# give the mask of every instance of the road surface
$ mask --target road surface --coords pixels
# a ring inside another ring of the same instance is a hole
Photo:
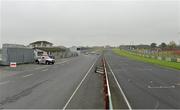
[[[100,55],[81,55],[77,57],[70,58],[57,61],[55,65],[43,65],[31,64],[19,65],[15,68],[5,67],[0,67],[0,108],[11,109],[11,108],[18,109],[104,109],[104,105],[103,80],[103,76],[100,74],[94,72],[96,65],[100,65]],[[178,70],[164,68],[159,66],[141,62],[128,59],[128,58],[118,56],[114,54],[110,49],[105,52],[105,57],[108,65],[109,65],[107,69],[110,86],[113,108],[116,109],[126,109],[130,108],[135,109],[180,109],[180,71]]]
[[[17,68],[1,67],[0,70],[0,108],[9,109],[13,108],[14,109],[70,109],[87,108],[91,109],[95,108],[102,109],[104,108],[103,98],[102,83],[101,76],[94,73],[94,68],[99,59],[99,55],[80,55],[80,56],[57,62],[55,65],[40,65],[34,64],[18,65]]]
[[[133,109],[180,109],[180,72],[179,70],[169,69],[154,65],[137,61],[131,60],[127,58],[118,56],[114,54],[111,50],[109,50],[105,52],[106,59],[110,66],[109,71],[109,76],[111,76],[113,72],[125,95],[128,101],[128,102]],[[114,108],[118,104],[119,104],[120,108],[125,108],[128,106],[124,106],[124,101],[123,103],[118,103],[116,97],[115,99],[114,97]],[[114,94],[118,94],[117,89],[113,91]],[[120,94],[120,89],[119,92]],[[120,95],[116,96],[117,97]]]

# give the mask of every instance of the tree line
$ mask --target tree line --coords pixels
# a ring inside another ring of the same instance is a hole
[[[164,42],[163,42],[159,45],[156,44],[158,43],[151,43],[150,45],[151,49],[159,48],[163,50],[170,49],[176,49],[180,47],[176,44],[176,42],[175,41],[171,41],[167,44]]]
[[[168,43],[163,42],[158,45],[158,44],[154,42],[149,45],[139,44],[141,45],[120,45],[120,48],[128,49],[132,50],[133,49],[154,49],[169,50],[180,49],[180,45],[177,45],[175,41],[171,41]]]

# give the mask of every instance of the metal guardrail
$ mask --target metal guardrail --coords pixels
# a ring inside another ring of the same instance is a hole
[[[117,84],[120,91],[127,105],[129,110],[132,110],[132,108],[126,96],[121,87],[121,86],[118,81],[113,71],[112,70],[112,69],[108,62],[106,62],[106,63],[109,68],[109,69],[113,76],[116,83]]]
[[[106,109],[108,109],[112,110],[113,108],[111,96],[111,93],[109,83],[107,72],[106,63],[105,58],[102,59],[103,61],[102,60],[103,64],[104,72],[105,76],[104,74],[105,84],[105,86],[107,90],[106,93],[106,95],[108,99],[106,102]]]
[[[111,93],[109,83],[107,71],[105,58],[103,57],[102,56],[101,62],[101,66],[96,67],[96,68],[95,72],[100,74],[103,75],[103,81],[104,95],[104,99],[105,109],[109,109],[112,110],[113,108],[111,96]]]

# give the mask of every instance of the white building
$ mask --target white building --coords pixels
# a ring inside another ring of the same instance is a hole
[[[71,52],[75,52],[78,53],[79,56],[81,52],[81,48],[79,47],[74,46],[69,48]]]
[[[29,47],[33,48],[40,47],[52,47],[53,45],[53,44],[47,41],[37,41],[32,43],[31,44],[30,42]]]

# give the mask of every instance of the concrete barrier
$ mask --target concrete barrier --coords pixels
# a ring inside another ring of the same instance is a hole
[[[162,60],[162,57],[158,56],[157,58],[158,60]]]
[[[149,55],[145,55],[146,58],[150,58],[150,56]]]
[[[128,52],[132,55],[134,53],[130,52]]]
[[[177,62],[177,58],[171,58],[172,63],[173,62]]]
[[[166,61],[171,61],[171,58],[170,57],[166,57],[165,60]]]
[[[167,57],[162,56],[162,60],[165,61],[165,58]]]
[[[165,61],[174,62],[180,62],[180,58],[174,58],[168,57],[154,56],[142,54],[136,53],[130,53],[137,56],[142,56],[143,57],[156,59]]]
[[[180,58],[177,58],[177,62],[180,62]]]
[[[155,56],[151,56],[151,58],[155,58]]]

